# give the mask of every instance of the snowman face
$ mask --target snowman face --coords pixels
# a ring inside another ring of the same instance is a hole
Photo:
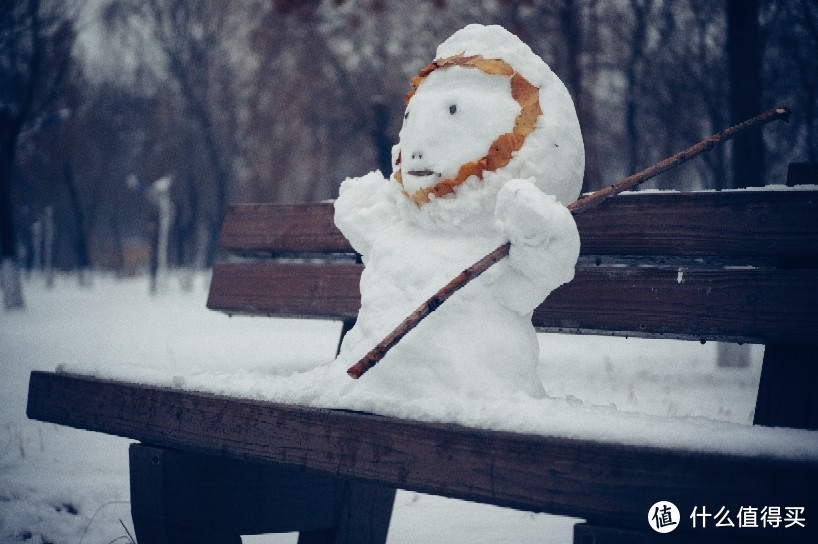
[[[455,178],[461,166],[484,157],[497,137],[513,130],[516,118],[521,110],[520,104],[512,97],[510,76],[489,74],[474,68],[453,66],[432,72],[428,75],[409,101],[400,133],[401,162],[399,166],[404,189],[409,194],[433,186],[442,180]]]

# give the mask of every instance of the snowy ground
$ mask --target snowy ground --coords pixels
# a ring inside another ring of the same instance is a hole
[[[191,360],[204,369],[257,372],[276,364],[278,373],[304,369],[332,358],[340,329],[336,323],[227,317],[205,310],[206,278],[198,278],[194,289],[186,293],[174,285],[162,296],[149,297],[146,279],[118,281],[108,277],[96,277],[92,288],[79,288],[73,278],[60,278],[51,291],[36,277],[25,283],[26,311],[0,314],[0,543],[24,541],[75,544],[107,544],[132,530],[128,505],[127,440],[27,420],[24,412],[29,371],[52,370],[59,364],[80,364],[102,369],[108,364],[161,367],[182,374]],[[684,342],[543,335],[541,375],[550,396],[563,398],[569,403],[603,406],[614,404],[619,411],[633,411],[662,416],[699,416],[741,424],[751,423],[763,348],[751,345],[751,367],[740,369],[721,369],[715,364],[717,345]],[[388,541],[392,543],[414,542],[481,543],[570,542],[573,520],[526,513],[405,492],[399,493]],[[294,534],[245,538],[245,543],[295,542]]]

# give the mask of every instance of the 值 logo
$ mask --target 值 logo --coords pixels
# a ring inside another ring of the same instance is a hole
[[[648,522],[655,531],[661,533],[667,533],[671,532],[677,528],[681,520],[679,509],[673,503],[666,501],[659,501],[650,508],[648,514]]]

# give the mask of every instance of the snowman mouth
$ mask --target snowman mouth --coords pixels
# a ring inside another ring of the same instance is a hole
[[[430,176],[435,174],[435,172],[431,170],[426,169],[424,170],[412,170],[407,172],[408,174],[413,176],[420,177]]]

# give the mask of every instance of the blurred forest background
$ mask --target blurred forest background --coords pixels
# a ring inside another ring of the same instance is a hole
[[[17,0],[0,4],[0,226],[4,271],[39,269],[47,259],[61,270],[105,269],[134,274],[146,267],[160,212],[154,180],[168,178],[172,210],[169,245],[170,266],[204,267],[211,263],[225,205],[231,202],[296,202],[334,198],[341,180],[379,168],[390,173],[389,152],[397,137],[410,77],[433,59],[436,46],[456,30],[471,22],[503,24],[532,46],[567,84],[577,106],[588,153],[585,190],[598,188],[634,172],[735,122],[780,104],[794,110],[790,123],[770,126],[743,141],[720,148],[655,182],[654,187],[681,189],[719,188],[784,183],[789,162],[818,160],[818,3],[813,0],[481,0],[429,0],[413,2],[382,0],[248,0],[225,2],[202,0]]]

